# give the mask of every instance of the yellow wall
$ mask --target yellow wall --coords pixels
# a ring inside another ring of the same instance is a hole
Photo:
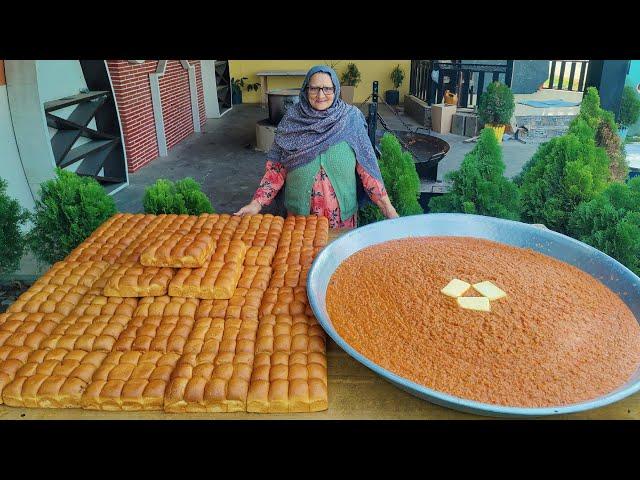
[[[265,70],[307,70],[315,65],[340,62],[334,67],[340,79],[349,62],[355,63],[361,74],[361,83],[355,88],[354,102],[363,102],[371,92],[373,80],[379,81],[379,91],[382,96],[386,90],[393,89],[393,84],[389,77],[394,67],[399,64],[404,71],[405,77],[403,82],[399,89],[401,102],[409,88],[410,60],[230,60],[230,74],[232,78],[249,77],[245,82],[253,83],[261,81],[254,73]],[[268,89],[299,88],[304,77],[269,77],[268,84]],[[248,92],[245,87],[243,91],[243,103],[259,103],[262,91]]]

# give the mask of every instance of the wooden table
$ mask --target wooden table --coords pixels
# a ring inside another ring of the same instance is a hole
[[[260,78],[262,95],[262,100],[261,104],[263,108],[266,108],[268,100],[268,77],[273,76],[297,77],[301,76],[303,77],[307,75],[307,71],[303,70],[271,70],[267,71],[260,71],[255,74]]]
[[[161,412],[107,412],[76,409],[40,409],[14,408],[0,405],[0,419],[151,419],[156,420],[179,419],[214,419],[218,420],[243,419],[298,419],[302,420],[317,419],[329,419],[333,420],[350,419],[430,419],[434,420],[461,419],[486,419],[491,418],[464,413],[438,406],[413,396],[397,388],[349,356],[329,338],[327,345],[329,407],[327,411],[314,413],[278,414],[224,413],[199,414],[195,413],[183,414],[172,414]],[[640,392],[623,400],[599,409],[568,415],[544,417],[550,419],[640,419]],[[329,240],[332,241],[345,231],[330,231]]]

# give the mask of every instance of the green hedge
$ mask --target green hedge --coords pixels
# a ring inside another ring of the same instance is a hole
[[[380,143],[381,156],[379,164],[385,187],[389,196],[390,201],[395,208],[399,216],[415,215],[424,213],[418,201],[420,193],[420,182],[411,153],[402,150],[399,140],[392,134],[387,132],[383,136]],[[377,205],[369,204],[359,210],[358,224],[363,225],[385,219]]]
[[[577,120],[572,132],[543,144],[537,150],[522,176],[518,180],[520,188],[523,221],[531,223],[542,223],[551,229],[567,234],[567,226],[570,216],[581,202],[591,200],[605,189],[609,178],[609,160],[604,149],[596,146],[594,138],[584,134],[593,131],[585,121]]]
[[[208,198],[201,190],[201,186],[193,179],[188,177],[174,183],[165,179],[158,179],[155,184],[147,188],[145,191],[143,202],[145,213],[152,214],[180,214],[199,215],[203,213],[215,213]]]
[[[8,196],[6,192],[7,188],[7,182],[0,177],[0,253],[0,278],[8,275],[18,269],[20,261],[24,251],[26,240],[21,228],[28,219],[28,212],[22,208],[16,200]]]
[[[623,90],[620,109],[620,123],[622,127],[628,127],[636,123],[640,115],[640,95],[633,87],[626,85]]]
[[[612,183],[600,194],[590,201],[581,203],[570,218],[569,232],[571,236],[598,249],[619,261],[640,276],[640,177],[636,177],[626,184]]]
[[[452,182],[452,188],[450,192],[442,196],[432,198],[429,203],[429,208],[432,213],[445,212],[456,212],[491,216],[515,220],[519,220],[519,193],[516,185],[503,176],[506,167],[502,158],[502,151],[492,130],[485,127],[482,132],[475,147],[465,157],[459,170],[446,174],[446,179]]]
[[[93,178],[82,177],[72,172],[56,169],[57,178],[41,183],[40,197],[36,202],[35,210],[32,215],[34,226],[28,235],[27,240],[30,247],[37,259],[50,263],[61,260],[90,235],[99,226],[116,212],[114,200],[106,194],[103,187]]]
[[[506,84],[499,82],[492,82],[484,93],[480,97],[478,108],[478,114],[482,124],[506,125],[510,123],[515,107],[514,95],[511,90]]]

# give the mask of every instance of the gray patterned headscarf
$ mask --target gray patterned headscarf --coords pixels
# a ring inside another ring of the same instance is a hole
[[[354,151],[357,162],[373,177],[382,182],[382,177],[375,153],[368,136],[366,120],[361,111],[356,107],[348,104],[340,99],[340,85],[336,72],[328,66],[320,65],[311,68],[304,79],[299,97],[300,101],[287,110],[276,130],[274,143],[267,155],[268,160],[282,163],[287,170],[292,170],[309,163],[333,145],[346,141]],[[307,88],[311,77],[318,72],[330,74],[335,90],[334,101],[330,107],[323,111],[315,110],[308,101]]]

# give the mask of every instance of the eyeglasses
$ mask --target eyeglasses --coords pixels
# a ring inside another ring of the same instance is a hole
[[[318,95],[320,90],[322,90],[324,94],[328,96],[329,95],[334,94],[335,91],[335,87],[313,87],[309,86],[307,88],[311,94],[315,96]]]

